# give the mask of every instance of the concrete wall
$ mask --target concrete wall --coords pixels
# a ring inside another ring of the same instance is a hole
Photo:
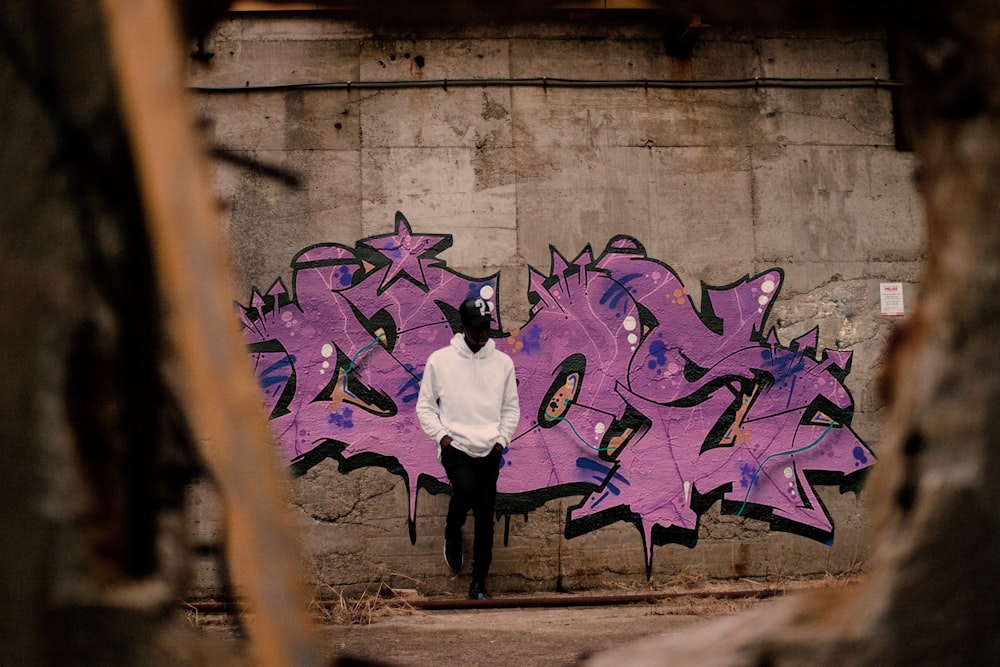
[[[613,251],[631,248],[647,268],[640,273],[683,289],[688,352],[708,350],[711,333],[694,314],[702,305],[703,285],[728,286],[735,304],[771,278],[781,289],[762,311],[762,334],[754,336],[753,317],[730,343],[775,350],[774,358],[796,354],[828,379],[842,400],[837,433],[851,436],[828,450],[827,483],[853,470],[855,447],[878,453],[881,405],[875,389],[880,351],[894,321],[879,314],[879,283],[900,281],[912,306],[923,241],[910,155],[894,149],[891,97],[885,89],[739,89],[573,88],[509,86],[261,90],[266,86],[295,83],[547,78],[609,79],[890,78],[881,32],[753,34],[715,25],[685,61],[667,58],[661,36],[645,15],[541,24],[400,33],[305,13],[274,16],[238,15],[205,39],[209,61],[192,60],[191,84],[206,88],[242,88],[240,92],[200,91],[196,99],[211,142],[239,156],[296,173],[303,181],[297,190],[256,170],[220,164],[218,174],[248,337],[260,369],[282,363],[262,344],[272,339],[291,349],[294,327],[303,326],[360,365],[358,378],[374,387],[378,363],[360,355],[389,352],[347,329],[359,324],[344,303],[373,308],[390,295],[377,245],[394,234],[438,235],[441,267],[424,260],[429,274],[448,277],[449,299],[471,285],[492,287],[504,330],[497,345],[514,350],[523,324],[546,322],[527,295],[565,267],[553,252],[617,279],[607,243],[623,234]],[[653,472],[627,501],[640,520],[574,523],[570,511],[590,513],[595,489],[536,483],[522,488],[508,475],[507,516],[501,519],[490,586],[497,591],[570,589],[669,581],[679,573],[724,577],[834,573],[862,569],[868,556],[863,498],[808,478],[795,468],[793,489],[811,497],[812,521],[795,516],[804,503],[760,502],[749,516],[734,516],[747,496],[747,480],[730,477],[711,505],[675,521],[641,505],[661,505],[689,474],[665,483]],[[336,446],[313,458],[296,440],[297,420],[330,425],[335,405],[323,404],[323,419],[306,415],[312,396],[275,415],[286,381],[261,373],[281,453],[295,467],[294,496],[310,561],[303,565],[318,591],[380,580],[429,592],[460,591],[467,582],[447,576],[440,555],[446,497],[433,461],[408,465],[434,447],[406,422],[404,402],[392,430],[373,420],[360,424],[364,440],[325,434]],[[522,414],[536,415],[553,366],[515,356],[522,385]],[[218,514],[209,491],[195,491],[195,538],[209,543],[217,537]],[[547,360],[559,360],[593,323],[579,321],[541,337]],[[753,450],[756,461],[811,441],[816,432],[776,426],[768,449]],[[392,286],[405,290],[401,311],[418,312],[430,293],[405,275]],[[334,293],[297,283],[310,272],[331,280],[348,266],[352,282]],[[596,350],[603,364],[587,366],[588,379],[633,381],[628,359],[619,375]],[[734,376],[726,406],[759,384],[746,363]],[[631,355],[640,360],[678,310],[662,313]],[[699,448],[707,430],[690,427],[681,464],[698,468]],[[217,579],[208,558],[196,574],[195,595],[216,593]],[[435,335],[409,348],[415,359],[448,333],[447,313],[439,313]],[[298,361],[301,373],[334,372],[333,355]],[[628,297],[637,314],[666,307],[648,292]],[[662,457],[677,449],[652,428],[644,437]],[[607,490],[616,458],[604,452],[591,457],[606,462],[600,489]],[[618,471],[642,474],[625,447]],[[566,433],[545,452],[579,445]],[[620,399],[610,411],[620,418],[626,402]],[[773,470],[778,480],[789,459]],[[309,431],[308,443],[325,437]]]

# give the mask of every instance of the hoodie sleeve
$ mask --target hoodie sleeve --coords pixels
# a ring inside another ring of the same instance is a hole
[[[440,415],[439,397],[436,389],[434,365],[430,358],[425,366],[420,385],[416,407],[417,417],[423,431],[437,443],[447,434],[447,430],[441,422]]]
[[[499,437],[504,447],[508,446],[516,430],[520,416],[520,412],[516,378],[514,366],[511,361],[506,374],[500,416]]]

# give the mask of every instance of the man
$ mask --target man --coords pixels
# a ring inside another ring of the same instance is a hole
[[[474,518],[473,562],[469,599],[491,599],[485,584],[492,558],[496,488],[502,451],[507,447],[518,423],[520,414],[514,366],[510,357],[496,348],[490,336],[491,304],[483,299],[468,299],[458,308],[463,332],[454,335],[449,345],[432,353],[425,366],[416,408],[418,418],[423,430],[438,443],[438,458],[444,467],[453,490],[446,519],[444,552],[447,565],[454,573],[460,571],[463,563],[462,529],[471,508]]]

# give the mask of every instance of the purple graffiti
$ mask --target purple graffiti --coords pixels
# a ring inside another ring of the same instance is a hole
[[[850,370],[851,352],[819,349],[816,329],[784,346],[762,329],[784,276],[777,268],[723,287],[705,287],[701,308],[696,310],[678,276],[665,264],[648,257],[638,240],[620,235],[595,259],[589,246],[570,262],[553,249],[549,275],[529,267],[530,318],[523,326],[504,332],[498,316],[494,339],[514,360],[519,380],[522,419],[501,464],[498,509],[507,514],[526,513],[559,496],[584,496],[568,515],[566,533],[571,538],[616,521],[634,522],[643,538],[648,576],[655,543],[696,544],[699,516],[718,500],[723,512],[765,520],[774,528],[830,542],[835,528],[813,485],[858,483],[858,472],[873,465],[874,455],[852,430],[853,402],[843,383]],[[498,276],[471,278],[449,269],[437,254],[452,244],[450,235],[414,234],[404,216],[397,212],[395,233],[360,240],[354,248],[330,243],[308,247],[293,258],[293,293],[277,280],[265,295],[254,289],[248,306],[236,305],[277,440],[294,471],[302,472],[327,457],[339,460],[342,472],[377,464],[402,477],[408,490],[410,537],[414,541],[418,491],[446,492],[446,475],[415,417],[414,403],[426,357],[460,329],[454,305],[473,294],[499,308]]]

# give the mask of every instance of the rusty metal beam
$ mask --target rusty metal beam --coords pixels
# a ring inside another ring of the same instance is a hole
[[[560,608],[587,606],[616,606],[659,602],[666,600],[701,599],[764,599],[784,596],[800,591],[821,588],[841,588],[857,584],[864,579],[858,577],[830,584],[826,582],[788,586],[747,587],[718,590],[704,588],[680,591],[649,591],[618,593],[512,595],[494,598],[490,600],[469,600],[464,598],[444,596],[426,597],[401,597],[407,604],[416,609],[432,611],[462,609]],[[234,613],[239,607],[233,599],[191,601],[183,603],[183,608],[203,613]],[[337,607],[344,603],[339,599],[315,600],[311,604],[317,608],[325,609]]]

